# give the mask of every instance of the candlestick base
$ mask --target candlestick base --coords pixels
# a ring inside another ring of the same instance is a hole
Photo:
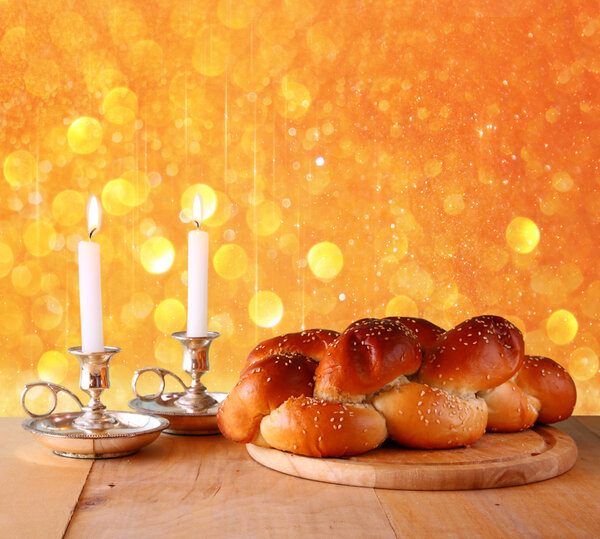
[[[103,459],[120,457],[130,455],[154,441],[168,425],[168,421],[160,417],[132,412],[108,411],[107,415],[112,421],[107,428],[100,430],[96,429],[92,430],[79,427],[77,423],[86,412],[62,413],[53,414],[43,417],[37,417],[26,419],[22,425],[24,429],[32,433],[41,444],[51,449],[55,454],[65,457],[85,459]]]
[[[162,394],[159,399],[151,401],[136,398],[129,401],[129,406],[136,411],[153,415],[168,419],[169,427],[163,431],[167,434],[188,435],[196,436],[201,435],[211,435],[220,433],[216,420],[216,415],[219,403],[226,397],[227,393],[208,393],[218,403],[199,412],[195,412],[178,405],[178,400],[186,394],[182,392]]]
[[[216,332],[209,332],[205,337],[190,337],[184,332],[177,332],[172,335],[183,345],[183,370],[189,374],[192,380],[189,388],[177,375],[170,371],[159,367],[147,367],[135,371],[132,381],[132,389],[137,397],[129,402],[129,406],[137,411],[159,416],[169,420],[170,424],[164,433],[187,435],[197,435],[218,434],[219,430],[216,421],[216,415],[219,402],[225,398],[226,393],[213,393],[207,392],[205,386],[200,382],[200,378],[209,370],[208,353],[212,341],[221,335]],[[160,386],[158,391],[151,395],[142,395],[138,393],[137,386],[139,377],[145,373],[153,373],[160,377]],[[181,392],[165,393],[165,376],[172,376],[185,390]]]
[[[105,348],[103,352],[91,353],[83,353],[80,347],[68,349],[80,361],[80,388],[90,395],[90,402],[85,407],[78,397],[65,387],[44,381],[27,384],[21,396],[21,401],[24,411],[32,417],[22,423],[24,429],[34,434],[37,440],[54,451],[57,455],[74,458],[111,458],[129,455],[155,440],[168,425],[168,420],[150,415],[131,412],[107,411],[100,399],[102,392],[110,387],[108,371],[110,359],[121,349],[115,348]],[[27,393],[37,385],[51,390],[53,403],[49,411],[38,415],[29,410],[26,403]],[[82,412],[62,413],[54,413],[60,392],[67,393],[79,406]]]

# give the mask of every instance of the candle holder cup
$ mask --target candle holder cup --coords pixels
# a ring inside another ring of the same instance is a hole
[[[171,335],[182,344],[183,350],[183,370],[191,377],[191,382],[188,387],[179,376],[169,370],[158,367],[146,367],[135,371],[132,381],[132,388],[137,398],[131,400],[129,404],[134,410],[163,417],[169,420],[170,424],[165,432],[171,434],[198,435],[215,434],[219,432],[216,422],[216,415],[219,402],[224,399],[226,393],[209,393],[201,382],[201,378],[209,369],[208,352],[213,340],[221,335],[216,332],[210,332],[205,336],[196,337],[188,336],[186,332],[176,332]],[[156,393],[149,395],[143,395],[138,392],[137,386],[140,376],[146,373],[154,373],[160,378],[160,386]],[[183,392],[165,393],[165,379],[170,376],[182,386]]]
[[[89,395],[90,400],[85,406],[77,396],[65,387],[45,381],[40,381],[26,384],[21,396],[21,404],[26,413],[31,417],[23,422],[23,427],[34,434],[39,441],[60,456],[76,458],[110,458],[129,455],[155,440],[168,425],[168,420],[145,414],[131,412],[107,411],[106,407],[101,401],[101,394],[110,387],[109,376],[109,364],[112,357],[119,352],[120,348],[106,347],[103,352],[86,353],[79,347],[73,347],[68,350],[80,361],[80,380],[79,387]],[[36,414],[27,407],[26,396],[33,387],[43,387],[49,389],[53,397],[53,404],[46,413]],[[62,392],[70,396],[81,408],[81,412],[61,413],[53,413],[57,406],[58,394]]]

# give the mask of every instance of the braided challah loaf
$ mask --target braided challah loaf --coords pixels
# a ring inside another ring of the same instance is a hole
[[[259,433],[261,420],[290,398],[313,394],[314,374],[316,363],[301,355],[280,353],[266,357],[251,364],[242,371],[239,381],[218,409],[217,419],[221,432],[228,438],[237,442],[248,443],[252,442],[262,445]]]
[[[523,339],[516,327],[502,318],[491,316],[481,316],[466,321],[451,330],[440,335],[433,346],[428,349],[416,377],[416,382],[376,395],[373,401],[374,407],[385,416],[390,437],[399,444],[419,448],[447,448],[470,445],[479,439],[485,432],[488,418],[488,410],[484,401],[476,397],[475,393],[505,382],[517,371],[523,360]]]
[[[331,457],[356,455],[378,447],[387,438],[386,420],[370,406],[334,403],[311,397],[292,397],[261,421],[261,435],[269,445],[278,449],[305,455],[318,457],[327,456]]]
[[[249,355],[246,362],[246,367],[259,360],[277,353],[299,353],[316,362],[320,362],[328,346],[340,335],[337,331],[318,329],[313,329],[296,333],[292,333],[272,338],[264,341],[255,347]]]
[[[396,381],[401,377],[415,373],[419,368],[422,359],[420,346],[414,332],[398,321],[386,319],[364,319],[353,323],[329,346],[315,373],[315,387],[314,396],[332,402],[346,402],[363,403],[367,401],[367,396]]]
[[[397,317],[387,317],[386,320],[393,320],[401,323],[409,329],[413,331],[418,340],[424,355],[430,351],[435,345],[440,336],[445,333],[445,330],[425,319],[408,317]]]
[[[353,323],[340,334],[330,330],[309,330],[273,338],[259,344],[250,354],[238,383],[219,407],[217,418],[222,434],[235,441],[256,444],[314,457],[355,455],[377,448],[387,437],[404,446],[428,449],[467,446],[476,442],[486,430],[510,432],[528,428],[536,422],[552,422],[564,419],[572,413],[576,396],[574,383],[564,369],[548,358],[525,356],[522,335],[513,324],[498,316],[479,316],[466,321],[447,332],[423,319],[399,317],[361,319]]]
[[[572,414],[576,400],[576,389],[573,380],[564,368],[549,358],[538,356],[525,356],[522,365],[514,377],[509,381],[497,387],[478,393],[485,400],[489,410],[487,430],[501,432],[513,432],[527,429],[537,422],[542,423],[551,423],[568,418]]]

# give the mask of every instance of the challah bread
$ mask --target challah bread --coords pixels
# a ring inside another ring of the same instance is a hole
[[[512,381],[508,381],[494,388],[478,392],[477,396],[484,400],[488,409],[488,418],[486,430],[493,432],[512,432],[521,431],[530,428],[536,422],[540,405],[539,401],[526,394]]]
[[[246,362],[246,367],[263,358],[278,353],[296,353],[301,354],[318,363],[322,358],[326,350],[327,346],[335,340],[339,334],[337,331],[322,329],[310,329],[300,332],[294,333],[290,333],[272,338],[264,341],[257,345],[250,353]]]
[[[517,374],[513,377],[514,381],[508,381],[495,388],[477,393],[486,401],[489,410],[487,431],[511,432],[523,430],[531,427],[535,423],[551,423],[565,419],[571,415],[575,405],[576,397],[576,390],[574,382],[566,370],[551,359],[539,356],[525,356],[523,363]]]
[[[415,448],[432,449],[442,449],[470,445],[477,441],[485,432],[487,417],[487,408],[483,400],[476,398],[463,398],[442,390],[418,383],[410,382],[375,395],[372,402],[374,407],[385,417],[390,438],[401,445]]]
[[[289,399],[262,420],[260,428],[262,436],[269,445],[277,449],[314,457],[335,457],[357,455],[378,447],[387,437],[386,423],[383,417],[370,406],[333,403],[310,397],[301,397]]]
[[[572,414],[576,401],[576,388],[574,382],[568,372],[560,365],[547,357],[537,356],[525,356],[524,362],[515,379],[515,383],[528,395],[539,401],[539,405],[537,423],[552,423],[566,419]]]
[[[311,396],[313,392],[313,380],[316,363],[301,355],[275,354],[256,361],[242,371],[239,381],[226,398],[220,403],[217,414],[217,423],[222,433],[231,440],[244,443],[256,442],[262,418],[278,407],[289,398],[303,395]]]
[[[465,395],[496,387],[510,379],[520,369],[524,356],[524,342],[520,331],[509,321],[497,316],[486,315],[469,319],[443,334],[439,337],[433,350],[426,354],[417,376],[417,381],[448,390],[459,395]]]
[[[405,317],[395,316],[397,317],[387,317],[386,319],[400,322],[414,332],[418,340],[424,355],[434,348],[438,338],[445,333],[445,330],[429,321],[421,318]]]
[[[286,335],[263,342],[253,350],[236,386],[220,406],[217,417],[219,426],[225,436],[239,442],[250,442],[300,454],[319,457],[355,455],[378,447],[387,436],[407,447],[434,449],[468,446],[476,442],[486,430],[508,432],[526,429],[536,422],[548,423],[566,419],[573,411],[576,395],[574,382],[563,368],[548,358],[524,355],[523,336],[513,324],[497,316],[477,316],[447,331],[420,319],[393,317],[383,319],[365,318],[352,323],[341,334],[328,330],[314,330]]]
[[[424,448],[455,447],[472,444],[483,435],[489,422],[487,404],[475,396],[476,392],[495,387],[509,380],[519,368],[523,360],[523,339],[518,329],[505,319],[494,316],[480,316],[466,321],[438,336],[433,347],[429,348],[415,379],[425,385],[402,386],[376,397],[374,406],[385,415],[391,438],[401,444]],[[427,403],[426,411],[443,409],[447,412],[437,417],[424,417],[423,403]],[[393,412],[399,409],[410,412],[417,410],[407,418]],[[422,428],[413,428],[413,422],[417,422]]]
[[[368,395],[378,390],[402,376],[412,374],[419,368],[422,359],[421,350],[415,334],[402,324],[393,320],[363,319],[352,324],[329,346],[315,373],[315,387],[314,396],[331,402],[361,403],[365,401]]]

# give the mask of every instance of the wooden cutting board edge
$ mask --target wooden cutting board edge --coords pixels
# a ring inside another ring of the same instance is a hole
[[[547,426],[535,426],[534,430],[546,440],[547,450],[541,453],[522,456],[518,455],[511,459],[482,463],[468,463],[454,464],[441,461],[438,465],[430,463],[416,464],[362,462],[354,459],[322,458],[307,457],[273,449],[247,444],[247,451],[253,459],[264,466],[289,475],[313,480],[352,486],[406,490],[463,490],[493,488],[522,485],[552,478],[565,473],[573,467],[577,458],[577,447],[572,438],[558,428]],[[442,458],[445,451],[440,451]],[[499,446],[499,456],[502,450]]]

